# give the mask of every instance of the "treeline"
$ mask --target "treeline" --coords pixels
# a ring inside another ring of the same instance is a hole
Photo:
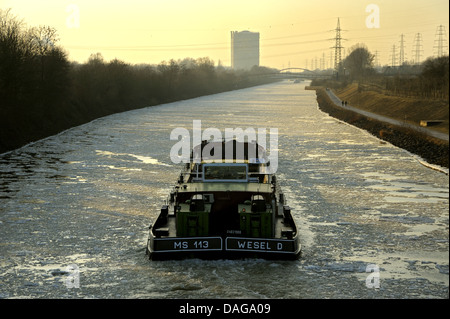
[[[81,108],[95,104],[97,116],[103,115],[109,112],[117,112],[132,108],[147,106],[206,95],[261,84],[272,80],[265,77],[260,77],[256,75],[270,72],[263,67],[255,67],[249,71],[238,71],[228,70],[222,67],[215,67],[212,59],[205,58],[164,61],[157,65],[131,65],[116,59],[106,62],[100,53],[91,55],[86,64],[72,64],[70,69],[71,91],[72,102]]]
[[[430,58],[423,62],[419,67],[420,72],[418,75],[404,74],[396,74],[385,79],[385,89],[390,92],[396,95],[445,100],[449,100],[449,56],[441,56],[443,57]],[[400,72],[403,69],[412,68],[411,66],[405,65],[399,68]]]
[[[401,66],[395,67],[386,67],[376,70],[374,66],[374,60],[375,56],[362,44],[358,44],[350,48],[350,53],[342,62],[340,68],[335,77],[332,81],[324,81],[318,80],[313,82],[312,85],[324,85],[336,88],[342,88],[354,82],[365,85],[359,87],[361,88],[365,87],[382,93],[386,93],[394,95],[445,100],[449,100],[449,56],[435,57],[430,57],[419,65],[405,63]]]
[[[69,61],[66,51],[58,45],[58,35],[54,28],[43,26],[30,28],[11,14],[10,10],[0,10],[0,153],[102,116],[147,106],[252,86],[274,81],[261,75],[272,71],[262,67],[255,67],[249,71],[235,71],[215,66],[211,59],[206,58],[163,61],[158,65],[133,65],[117,59],[105,61],[100,53],[92,54],[86,63],[80,64]]]

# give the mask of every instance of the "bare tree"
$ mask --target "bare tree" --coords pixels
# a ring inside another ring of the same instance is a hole
[[[423,88],[431,97],[436,98],[448,98],[449,94],[449,56],[442,56],[440,57],[427,59],[423,64],[423,70],[421,74],[422,81],[425,85],[425,88]]]
[[[39,56],[44,56],[50,53],[51,51],[56,49],[56,44],[59,40],[56,29],[52,27],[46,26],[41,26],[37,27],[29,29],[29,38],[33,49],[35,54]]]
[[[0,103],[4,103],[10,107],[16,104],[15,98],[20,94],[21,88],[21,78],[24,73],[23,62],[26,58],[27,53],[26,46],[26,42],[23,35],[24,23],[11,14],[11,10],[0,10]]]
[[[346,70],[346,74],[348,73],[351,79],[359,81],[374,73],[373,64],[374,59],[375,55],[371,54],[367,48],[364,44],[357,44],[350,49],[351,52],[344,61],[343,64]]]

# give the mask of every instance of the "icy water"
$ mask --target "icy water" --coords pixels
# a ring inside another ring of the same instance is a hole
[[[383,142],[363,131],[334,119],[318,110],[314,91],[304,90],[304,85],[288,81],[279,83],[209,96],[108,116],[0,156],[0,298],[448,298],[449,227],[449,175],[424,166],[410,153]],[[181,168],[170,161],[169,152],[175,141],[170,141],[170,131],[181,126],[192,132],[193,120],[202,120],[202,128],[215,127],[223,132],[225,128],[278,128],[279,158],[278,177],[300,229],[304,255],[297,261],[273,261],[260,259],[214,260],[149,261],[145,253],[148,225],[155,220]]]

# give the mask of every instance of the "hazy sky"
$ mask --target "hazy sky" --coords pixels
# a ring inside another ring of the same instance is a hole
[[[116,58],[129,63],[159,63],[164,60],[189,58],[207,57],[226,66],[230,66],[230,31],[248,30],[260,33],[260,65],[272,67],[313,67],[316,59],[319,67],[324,56],[323,66],[330,66],[330,61],[338,16],[341,22],[343,45],[346,49],[358,43],[365,43],[372,53],[377,52],[379,64],[390,64],[394,44],[399,54],[402,34],[404,35],[404,51],[406,60],[412,60],[414,38],[418,32],[422,35],[422,59],[435,53],[438,26],[443,24],[445,31],[445,48],[448,53],[449,0],[315,0],[108,0],[0,0],[0,8],[5,9],[11,8],[14,15],[21,19],[29,26],[47,25],[57,29],[61,45],[68,51],[70,60],[85,62],[91,53],[101,52],[106,61]]]

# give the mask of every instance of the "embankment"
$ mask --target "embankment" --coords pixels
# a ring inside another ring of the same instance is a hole
[[[333,103],[326,93],[324,87],[307,87],[306,89],[316,90],[318,105],[321,110],[336,118],[367,131],[379,138],[419,156],[426,160],[429,163],[449,168],[449,143],[406,128],[396,126],[375,120],[354,112],[343,109]]]
[[[418,125],[423,120],[437,120],[441,123],[433,125],[433,130],[444,133],[449,133],[449,104],[448,100],[428,99],[410,96],[398,96],[381,89],[374,85],[353,83],[343,88],[333,90],[338,97],[343,101],[347,101],[349,105],[356,106],[360,109],[382,115],[414,125]]]

